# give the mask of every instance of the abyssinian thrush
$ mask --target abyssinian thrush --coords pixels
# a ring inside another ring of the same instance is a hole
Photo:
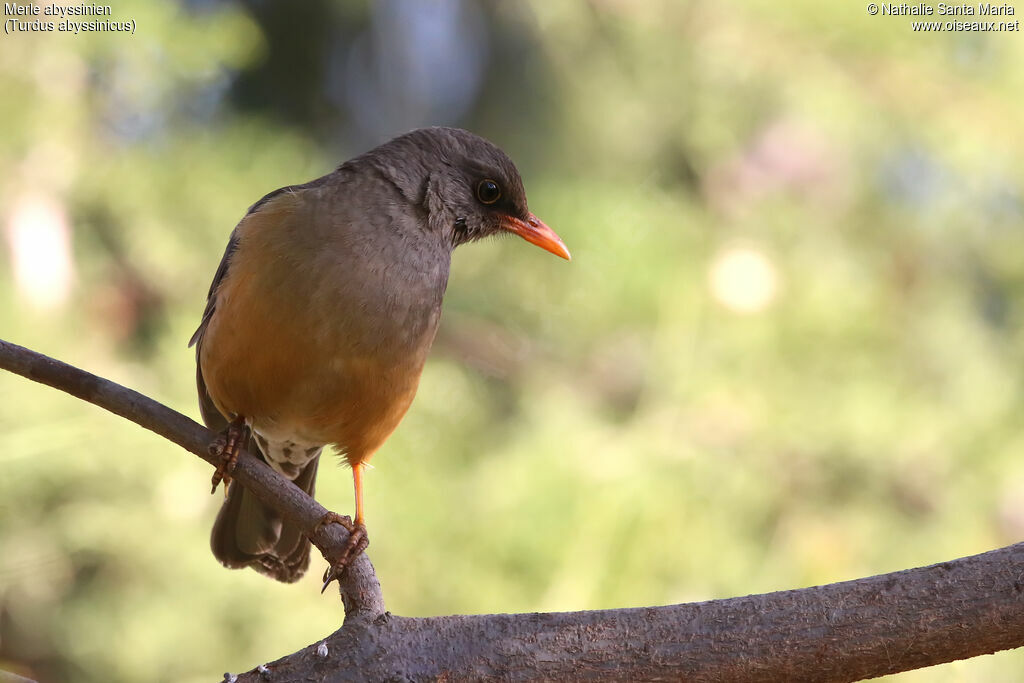
[[[257,201],[234,229],[211,286],[202,320],[190,343],[197,346],[197,381],[201,413],[208,428],[224,431],[227,450],[244,446],[312,496],[321,450],[331,445],[352,467],[355,490],[355,529],[365,534],[362,483],[363,467],[398,425],[415,395],[424,363],[436,333],[453,249],[461,244],[507,231],[568,260],[570,254],[558,236],[529,211],[521,178],[513,162],[495,145],[465,130],[428,127],[405,134],[339,166],[335,171],[308,183],[280,188]],[[302,576],[309,564],[310,540],[240,486],[231,486],[212,530],[212,553],[228,568],[250,567],[279,581],[292,582]]]

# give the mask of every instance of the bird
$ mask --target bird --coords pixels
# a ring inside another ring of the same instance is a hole
[[[496,144],[459,128],[431,127],[410,131],[346,162],[321,178],[271,191],[250,207],[233,231],[212,282],[201,321],[188,346],[195,346],[200,413],[207,427],[222,434],[217,445],[225,458],[213,477],[214,491],[222,478],[227,492],[210,535],[213,555],[227,568],[249,568],[284,583],[297,581],[309,567],[310,539],[244,488],[231,483],[230,473],[241,446],[312,496],[322,451],[330,447],[351,467],[355,497],[355,520],[328,513],[351,532],[343,564],[367,547],[362,475],[369,460],[397,427],[414,399],[424,365],[438,328],[454,248],[494,235],[513,234],[569,261],[572,257],[560,237],[529,210],[523,183],[515,164]]]

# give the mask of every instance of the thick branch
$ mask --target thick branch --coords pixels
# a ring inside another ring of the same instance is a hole
[[[928,567],[811,588],[674,606],[567,613],[435,617],[420,620],[386,615],[372,622],[348,623],[325,641],[326,655],[314,645],[266,666],[267,673],[248,672],[238,681],[445,680],[611,680],[685,680],[690,682],[761,681],[854,681],[985,654],[1024,645],[1024,543],[998,550]]]
[[[214,465],[218,465],[218,458],[210,453],[210,446],[216,435],[191,419],[133,390],[20,346],[0,340],[0,367],[33,380],[63,391],[123,417],[175,443]],[[325,557],[338,557],[349,535],[339,524],[317,526],[327,510],[282,476],[248,453],[242,452],[232,476],[237,482],[253,492],[258,498],[305,532]],[[347,616],[377,616],[385,610],[380,587],[369,559],[363,553],[346,571],[342,580],[341,591]]]
[[[684,679],[692,681],[852,681],[951,661],[1024,645],[1024,543],[928,567],[813,588],[676,606],[551,614],[459,616],[413,619],[384,614],[380,590],[369,561],[362,556],[346,574],[342,588],[349,617],[341,629],[324,641],[243,676],[238,680],[477,679]],[[0,367],[65,391],[136,422],[215,464],[208,448],[215,435],[193,421],[127,388],[0,340]],[[233,476],[291,521],[311,534],[322,553],[338,553],[348,535],[336,524],[313,533],[326,510],[257,459],[244,453]]]

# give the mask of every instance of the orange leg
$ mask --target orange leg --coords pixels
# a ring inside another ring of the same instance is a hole
[[[365,467],[363,463],[352,464],[356,514],[354,523],[348,516],[343,516],[333,512],[327,512],[318,524],[318,528],[331,523],[337,523],[343,526],[349,533],[349,537],[341,552],[340,557],[335,560],[328,558],[331,563],[324,575],[323,592],[332,581],[339,578],[355,558],[365,550],[369,543],[365,523],[363,499],[363,472]]]
[[[365,525],[364,509],[363,504],[363,472],[365,467],[365,463],[358,463],[352,466],[353,472],[353,476],[355,500],[355,525]]]

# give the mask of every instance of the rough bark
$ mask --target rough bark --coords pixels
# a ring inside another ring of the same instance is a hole
[[[373,620],[352,620],[324,641],[325,648],[315,645],[239,677],[238,681],[451,680],[501,679],[506,680],[683,680],[697,682],[750,681],[854,681],[985,654],[1024,645],[1024,543],[937,565],[812,588],[675,606],[550,614],[456,616],[414,619],[386,615]]]
[[[449,680],[506,679],[749,681],[853,681],[952,661],[1024,645],[1024,543],[927,567],[818,587],[682,605],[569,613],[459,616],[412,619],[387,614],[371,564],[363,555],[344,576],[341,588],[346,607],[345,625],[324,641],[237,677],[239,681]],[[215,435],[195,422],[138,393],[55,360],[0,340],[0,367],[75,395],[144,426],[216,465],[208,448]],[[342,548],[348,534],[337,525],[316,529],[326,510],[293,485],[245,453],[234,474],[236,480],[309,533],[327,558]]]

